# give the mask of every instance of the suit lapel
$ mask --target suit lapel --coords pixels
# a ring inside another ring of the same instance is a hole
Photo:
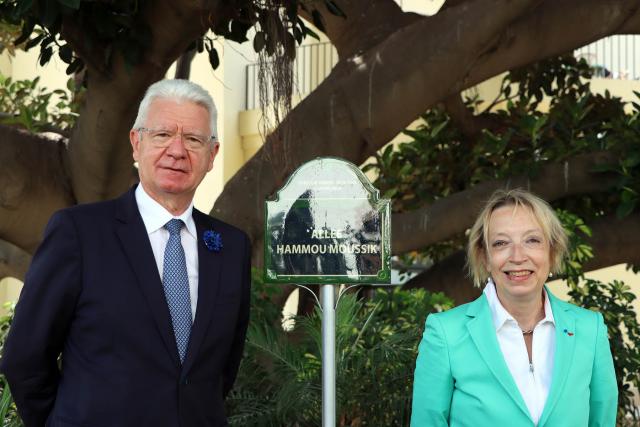
[[[118,221],[116,232],[121,243],[123,249],[137,278],[138,285],[147,301],[159,333],[176,366],[180,365],[175,339],[170,320],[170,316],[157,266],[146,230],[138,209],[135,197],[135,187],[119,199],[116,217]]]
[[[547,288],[547,295],[549,296],[552,310],[554,317],[556,333],[555,332],[556,342],[552,380],[550,389],[545,406],[538,425],[542,427],[549,417],[555,406],[564,387],[570,369],[574,354],[576,335],[575,337],[576,327],[575,317],[568,312],[570,306],[556,298]],[[568,335],[569,331],[572,335]]]
[[[472,339],[479,353],[492,373],[514,402],[526,416],[530,418],[530,414],[507,366],[499,346],[489,306],[484,294],[471,304],[467,310],[467,316],[471,317],[467,324],[467,328]]]
[[[194,209],[193,214],[194,221],[196,225],[197,235],[198,265],[198,296],[196,313],[190,336],[188,348],[183,367],[183,376],[187,373],[193,364],[200,348],[211,320],[213,304],[218,292],[222,267],[221,266],[223,252],[215,252],[208,250],[202,240],[202,236],[207,229],[211,229],[210,222],[207,215]]]

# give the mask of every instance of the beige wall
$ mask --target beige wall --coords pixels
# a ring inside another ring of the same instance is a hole
[[[49,63],[43,67],[38,64],[39,48],[36,47],[27,52],[17,50],[15,56],[11,58],[6,51],[1,57],[0,64],[6,63],[7,67],[0,68],[3,74],[11,76],[14,80],[25,79],[33,79],[40,76],[40,85],[49,89],[65,89],[67,81],[70,78],[65,73],[66,66],[55,54]]]
[[[5,76],[9,76],[11,74],[11,70],[12,66],[9,55],[5,53],[6,54],[0,55],[0,73]]]
[[[413,12],[425,15],[432,15],[438,12],[438,11],[444,2],[444,0],[395,0],[401,7],[404,12]]]
[[[5,315],[7,312],[5,305],[8,302],[13,302],[17,301],[22,287],[22,282],[14,278],[5,278],[0,281],[0,316]]]
[[[600,281],[604,283],[609,283],[615,279],[623,282],[631,287],[634,292],[638,297],[633,304],[636,313],[640,314],[640,276],[627,269],[625,264],[620,264],[618,265],[592,271],[586,274],[587,278]],[[552,292],[558,297],[566,301],[569,301],[568,292],[568,287],[565,280],[555,280],[548,283],[548,285]]]

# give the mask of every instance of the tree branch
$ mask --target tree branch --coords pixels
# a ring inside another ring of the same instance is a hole
[[[179,57],[176,65],[176,69],[174,77],[176,79],[189,79],[191,68],[191,64],[196,54],[196,49],[192,49],[186,52],[185,52]]]
[[[470,141],[474,142],[481,136],[483,129],[494,129],[498,124],[497,120],[493,120],[488,114],[482,114],[475,115],[472,110],[465,105],[459,93],[446,98],[442,103],[449,116],[453,124],[460,129],[464,136]]]
[[[461,5],[469,2],[471,0],[446,0],[441,8],[441,10],[457,7]]]
[[[534,179],[524,175],[504,180],[483,182],[469,189],[438,200],[432,204],[417,210],[393,215],[392,220],[393,239],[392,244],[393,253],[400,254],[421,248],[463,232],[472,225],[482,205],[494,191],[500,188],[512,188],[521,187],[529,189],[549,201],[572,195],[601,192],[607,190],[613,183],[613,176],[606,174],[592,172],[595,166],[615,162],[615,159],[611,153],[599,152],[577,156],[563,163],[554,163],[544,166]]]
[[[640,212],[636,212],[631,215],[622,219],[611,217],[602,218],[590,225],[593,237],[586,239],[587,243],[592,246],[595,257],[585,264],[584,271],[590,271],[622,263],[640,264],[640,253],[637,249],[640,245]],[[460,304],[468,302],[480,295],[481,289],[473,286],[472,281],[466,275],[464,250],[455,253],[438,263],[428,270],[416,276],[404,285],[402,289],[424,288],[433,292],[444,292],[455,300],[456,304]]]
[[[31,260],[31,256],[27,253],[16,246],[13,245],[8,242],[0,240],[0,280],[7,277],[12,277],[23,281],[27,270]]]
[[[335,47],[340,58],[346,58],[366,51],[382,41],[391,34],[406,26],[424,17],[413,13],[404,13],[394,0],[371,0],[367,1],[355,0],[339,0],[335,2],[346,16],[344,17],[334,15],[327,9],[324,1],[316,1],[308,4],[307,9],[312,10],[316,8],[321,12],[325,26],[325,33]],[[313,22],[311,15],[302,9],[299,14],[309,22]]]
[[[42,231],[52,213],[56,210],[74,204],[64,166],[66,155],[64,143],[28,133],[11,127],[0,125],[0,139],[2,146],[0,154],[0,193],[0,239],[10,242],[32,254],[40,240]]]
[[[35,123],[34,126],[38,128],[40,132],[48,132],[55,133],[63,137],[68,139],[70,135],[70,131],[62,129],[49,123]],[[14,118],[18,116],[15,114],[0,112],[0,119],[5,119]],[[19,125],[6,125],[8,126],[19,127]]]

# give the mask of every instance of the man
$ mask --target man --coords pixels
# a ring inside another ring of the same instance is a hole
[[[222,401],[231,388],[239,366],[249,316],[250,246],[247,236],[239,230],[193,209],[193,196],[204,175],[211,169],[220,145],[215,136],[216,111],[210,95],[199,86],[184,80],[163,80],[151,86],[142,101],[130,138],[141,183],[116,200],[73,207],[54,213],[29,269],[6,344],[1,367],[9,382],[19,412],[27,427],[45,426],[194,427],[227,425]]]

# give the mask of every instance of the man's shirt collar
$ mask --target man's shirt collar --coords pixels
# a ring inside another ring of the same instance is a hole
[[[195,223],[192,216],[193,208],[193,200],[187,209],[181,215],[174,216],[150,196],[144,189],[141,182],[135,190],[135,196],[139,211],[144,223],[147,233],[150,234],[164,227],[167,222],[172,219],[181,219],[186,225],[186,229],[193,237],[197,239],[197,233]]]

